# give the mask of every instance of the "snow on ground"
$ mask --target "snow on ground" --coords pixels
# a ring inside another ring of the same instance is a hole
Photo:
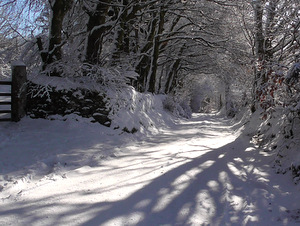
[[[49,120],[24,118],[20,123],[0,123],[0,225],[164,225],[295,225],[300,223],[300,204],[299,187],[295,186],[287,175],[276,174],[270,166],[274,158],[271,152],[264,152],[249,142],[249,138],[233,130],[228,121],[217,115],[194,114],[191,120],[179,120],[174,124],[170,124],[158,133],[146,136],[140,133],[130,134],[104,127],[73,115],[53,121]]]

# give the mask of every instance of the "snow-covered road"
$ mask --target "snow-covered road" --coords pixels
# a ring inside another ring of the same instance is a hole
[[[1,170],[0,205],[0,225],[143,225],[148,226],[169,225],[300,225],[300,198],[299,191],[288,176],[275,174],[272,168],[272,156],[249,143],[249,139],[234,132],[228,121],[218,116],[197,114],[190,120],[182,120],[162,133],[137,142],[132,139],[118,140],[117,136],[104,134],[98,144],[95,132],[99,137],[99,132],[94,124],[89,128],[63,121],[40,121],[39,127],[34,131],[27,131],[34,120],[24,119],[18,126],[6,124],[0,127],[9,131],[1,137],[0,156],[5,163],[0,163]],[[112,153],[102,158],[98,152]],[[30,154],[30,159],[23,153],[26,149]],[[23,172],[22,179],[16,176]],[[56,159],[51,158],[51,152]]]

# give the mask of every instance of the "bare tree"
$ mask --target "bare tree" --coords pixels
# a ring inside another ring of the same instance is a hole
[[[104,0],[102,1],[95,1],[85,2],[84,7],[85,12],[88,14],[87,31],[86,43],[85,52],[85,61],[92,64],[99,64],[100,62],[101,53],[103,42],[103,38],[108,29],[112,24],[106,22],[107,15],[111,0]]]

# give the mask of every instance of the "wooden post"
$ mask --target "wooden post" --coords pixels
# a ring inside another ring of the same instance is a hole
[[[11,99],[12,103],[11,110],[11,115],[12,121],[16,122],[20,121],[21,118],[25,116],[26,112],[26,106],[27,84],[26,65],[22,62],[18,61],[14,61],[11,66],[12,70],[12,83],[11,92],[12,94]]]

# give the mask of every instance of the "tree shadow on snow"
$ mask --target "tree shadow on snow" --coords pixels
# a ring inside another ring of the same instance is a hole
[[[111,225],[116,222],[120,225],[200,225],[204,224],[215,225],[262,225],[271,221],[283,225],[294,220],[283,212],[290,207],[283,204],[277,205],[281,196],[283,200],[285,192],[276,181],[270,180],[274,175],[265,153],[250,144],[246,137],[240,136],[234,141],[224,146],[205,153],[196,158],[180,157],[177,163],[181,160],[182,164],[173,169],[165,172],[147,183],[134,193],[121,200],[92,203],[84,203],[74,206],[68,203],[64,204],[67,210],[49,217],[55,218],[52,225],[60,225],[72,216],[79,216],[83,214],[88,220],[79,225]],[[22,207],[13,207],[4,212],[0,213],[0,218],[16,213],[21,217],[27,219],[27,224],[33,224],[40,216],[28,216],[26,213],[54,206],[63,205],[59,202],[54,202],[46,206],[41,205],[47,198],[41,200],[36,200],[34,204],[24,203]],[[138,156],[143,161],[156,161],[155,157],[151,157],[155,152],[155,148],[159,149],[161,144],[171,142],[178,139],[178,129],[176,134],[164,135],[159,142],[151,142],[153,150],[143,156]],[[194,126],[199,128],[199,122],[203,126],[211,126],[210,122],[195,121],[181,127],[183,133],[181,139],[192,139],[193,134],[184,134],[185,127]],[[66,193],[62,196],[90,196],[101,195],[105,190],[97,189],[75,194]],[[176,156],[166,153],[166,157],[176,160]],[[132,165],[128,169],[124,167],[129,173],[132,169]],[[115,188],[108,186],[107,190]],[[196,146],[194,151],[199,151]],[[139,179],[143,180],[142,174]],[[58,201],[61,197],[56,197]],[[110,169],[107,169],[108,174]]]
[[[107,202],[97,203],[86,208],[96,211],[96,215],[82,225],[100,225],[105,224],[109,225],[111,221],[118,219],[119,225],[195,225],[199,224],[222,225],[229,223],[232,225],[240,225],[252,223],[257,224],[265,222],[264,217],[273,221],[282,221],[279,214],[281,206],[272,205],[274,197],[280,195],[282,191],[272,189],[269,192],[268,174],[261,169],[260,156],[257,150],[253,148],[249,153],[240,155],[239,152],[245,152],[246,149],[249,150],[249,146],[243,146],[244,143],[243,138],[238,138],[236,141],[223,147],[203,155],[168,172],[153,180],[141,189],[123,200],[112,202]],[[240,150],[231,151],[238,146]],[[263,211],[264,216],[260,215]],[[185,177],[189,177],[188,181]]]

